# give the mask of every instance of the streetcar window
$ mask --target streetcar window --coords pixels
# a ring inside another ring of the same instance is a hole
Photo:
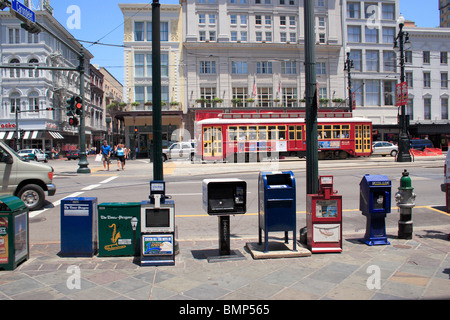
[[[229,127],[228,130],[228,140],[231,141],[236,141],[237,139],[237,127]]]
[[[255,126],[251,127],[249,127],[249,140],[252,141],[256,141],[257,139],[257,127]]]
[[[296,135],[295,126],[289,126],[289,138],[290,140],[294,140],[296,139]]]
[[[286,140],[286,127],[284,126],[278,126],[278,139],[281,140]]]
[[[269,126],[268,129],[268,140],[275,140],[277,139],[276,126]]]
[[[326,139],[330,139],[332,138],[331,131],[332,133],[331,129],[331,125],[325,125],[324,128],[323,137],[321,138]]]
[[[348,125],[342,125],[342,137],[343,139],[347,139],[349,138],[349,134],[350,126]]]
[[[267,140],[267,127],[265,126],[259,126],[258,129],[258,134],[259,140]]]
[[[297,126],[296,129],[296,135],[297,133],[296,139],[299,140],[303,140],[303,127],[301,126]]]
[[[247,139],[247,127],[245,126],[241,126],[240,125],[238,134],[239,140],[240,141],[246,141]]]

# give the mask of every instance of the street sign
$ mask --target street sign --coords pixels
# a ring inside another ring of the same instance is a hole
[[[401,82],[403,83],[396,84],[396,86],[397,106],[407,105],[408,101],[408,89],[407,82]]]
[[[21,3],[16,0],[12,0],[11,7],[11,9],[27,20],[33,23],[35,23],[35,13],[27,7]]]

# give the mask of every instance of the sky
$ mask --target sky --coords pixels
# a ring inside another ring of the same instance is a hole
[[[76,39],[93,42],[97,41],[101,43],[119,45],[123,44],[123,16],[118,4],[121,3],[147,3],[151,4],[154,1],[146,0],[50,0],[50,4],[54,10],[54,16]],[[408,20],[414,21],[418,27],[437,27],[439,24],[439,17],[438,0],[400,0],[400,13]],[[90,62],[106,68],[120,82],[124,85],[124,75],[123,48],[110,46],[96,45],[92,45],[89,43],[81,43],[95,56]],[[180,0],[160,0],[160,4],[178,4]],[[31,0],[34,6],[38,6],[40,0]],[[73,19],[78,16],[80,19]]]

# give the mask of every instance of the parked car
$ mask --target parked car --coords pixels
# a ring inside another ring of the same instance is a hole
[[[412,149],[416,149],[422,151],[426,148],[432,148],[434,147],[432,142],[430,140],[426,139],[414,139],[410,140],[410,148]]]
[[[19,155],[0,140],[0,177],[1,181],[0,190],[0,195],[13,195],[20,198],[30,210],[38,210],[43,206],[45,199],[45,191],[49,196],[53,196],[56,192],[56,187],[52,184],[54,169],[45,164],[23,161]]]
[[[389,142],[381,141],[378,141],[374,142],[372,147],[373,151],[372,155],[382,155],[383,157],[387,155],[394,157],[398,154],[398,146],[393,144]]]
[[[80,151],[81,150],[71,150],[66,154],[67,160],[71,160],[72,159],[74,160],[79,159]]]
[[[171,159],[181,159],[194,160],[195,151],[196,147],[194,142],[176,142],[178,143],[173,143],[169,148],[165,149],[162,150],[163,157],[163,161],[165,161]]]
[[[31,160],[47,162],[48,160],[48,155],[43,153],[40,149],[24,149],[18,151],[19,156],[24,160]]]
[[[449,184],[450,184],[450,152],[447,152],[446,159],[444,165],[444,184],[441,185],[441,190],[444,192],[446,192],[446,185]]]

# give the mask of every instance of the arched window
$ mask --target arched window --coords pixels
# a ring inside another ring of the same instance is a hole
[[[12,78],[16,77],[19,78],[20,76],[20,69],[10,69],[10,77]],[[15,64],[19,65],[20,63],[21,62],[17,59],[15,58],[10,60],[10,64],[15,65]]]
[[[16,92],[14,92],[10,94],[10,112],[11,114],[15,114],[16,110],[20,112],[20,94]]]
[[[29,77],[39,77],[39,70],[36,69],[36,70],[29,69]],[[30,66],[38,66],[38,62],[39,63],[37,59],[33,58],[34,59],[30,59],[28,63],[29,63]]]
[[[33,91],[28,95],[29,101],[29,110],[30,112],[34,111],[35,112],[39,112],[39,95],[37,92]]]

